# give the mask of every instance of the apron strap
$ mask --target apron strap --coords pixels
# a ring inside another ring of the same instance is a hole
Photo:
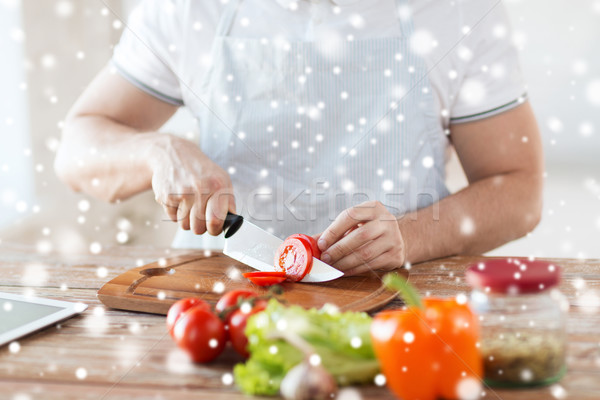
[[[230,1],[223,12],[216,29],[216,37],[228,36],[236,16],[238,8],[242,0],[230,0]]]
[[[395,0],[396,4],[396,11],[401,31],[404,37],[408,37],[412,34],[414,29],[412,16],[408,15],[403,17],[400,13],[401,8],[406,8],[410,9],[408,0]]]

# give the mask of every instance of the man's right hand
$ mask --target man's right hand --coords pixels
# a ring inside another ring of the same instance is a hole
[[[177,223],[185,230],[191,230],[196,234],[202,234],[207,232],[213,236],[222,233],[223,223],[228,211],[235,212],[235,202],[231,180],[228,174],[220,167],[211,160],[194,144],[184,139],[169,135],[161,135],[151,151],[152,156],[149,162],[152,173],[152,186],[157,202],[162,205],[169,218]]]

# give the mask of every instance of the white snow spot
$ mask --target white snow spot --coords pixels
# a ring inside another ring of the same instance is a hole
[[[140,323],[136,321],[130,323],[128,328],[131,333],[134,334],[138,334],[140,333],[142,329]]]
[[[474,221],[469,217],[467,216],[462,219],[461,223],[460,230],[463,235],[471,235],[474,233],[475,229]]]
[[[385,385],[386,381],[386,377],[382,374],[377,374],[374,379],[374,383],[378,386],[382,386]]]
[[[221,378],[221,380],[223,384],[228,386],[232,384],[233,384],[234,380],[233,375],[230,373],[224,373]]]
[[[317,354],[312,354],[309,358],[309,363],[313,366],[317,366],[321,364],[321,357]]]
[[[360,337],[353,337],[351,340],[350,345],[351,343],[351,347],[356,348],[360,348],[362,345],[362,341]]]
[[[456,297],[456,302],[461,305],[463,305],[467,303],[467,296],[463,293],[459,293]]]
[[[89,201],[84,199],[85,200],[80,200],[78,203],[78,207],[79,211],[83,212],[87,212],[90,208],[90,203]]]
[[[348,179],[344,179],[341,183],[341,187],[344,192],[350,192],[354,190],[355,186],[354,182],[353,181]]]
[[[576,75],[580,76],[586,74],[588,70],[588,65],[586,61],[581,59],[577,59],[572,62],[572,72]]]
[[[429,156],[425,156],[424,158],[423,156],[422,163],[423,167],[428,168],[428,169],[434,166],[434,161],[433,157]]]
[[[127,232],[123,231],[119,231],[116,236],[116,241],[121,244],[124,244],[128,242],[129,240],[129,235]]]
[[[410,39],[410,45],[413,51],[418,55],[422,56],[427,54],[431,52],[434,47],[435,40],[431,32],[427,30],[423,29],[417,29],[413,34]]]
[[[468,377],[460,380],[456,387],[456,392],[457,398],[464,400],[473,400],[478,399],[482,388],[480,381],[472,377]]]
[[[56,64],[56,58],[54,55],[50,54],[46,54],[41,57],[41,64],[44,69],[49,69],[53,68]]]
[[[581,307],[581,311],[587,314],[593,314],[597,313],[600,309],[600,296],[596,290],[591,289],[582,293],[577,299],[577,304]]]
[[[403,336],[403,341],[408,344],[414,342],[415,336],[413,332],[407,331],[409,332],[405,332]]]
[[[498,79],[499,79],[503,78],[506,74],[506,69],[504,64],[500,63],[494,63],[490,68],[490,74],[493,78]]]
[[[388,179],[387,179],[382,182],[382,189],[387,192],[392,191],[394,187],[394,183],[392,180]]]
[[[86,379],[86,378],[88,374],[86,369],[82,367],[79,368],[78,367],[75,373],[77,379],[82,380]]]
[[[527,36],[524,32],[516,30],[515,30],[512,39],[513,43],[517,49],[522,50],[523,50],[528,40]]]
[[[462,60],[466,62],[468,62],[473,58],[473,54],[472,50],[465,46],[459,46],[457,50],[458,57]]]
[[[218,281],[213,284],[212,292],[219,294],[224,292],[225,288],[225,284],[223,282],[219,281]]]
[[[65,18],[69,17],[73,14],[74,8],[72,1],[62,0],[55,4],[55,12],[58,17]]]
[[[98,242],[93,242],[90,244],[89,251],[93,254],[99,254],[102,250],[102,245]]]
[[[40,286],[44,285],[47,281],[49,276],[46,266],[44,264],[36,263],[25,265],[25,269],[22,276],[21,280],[23,285],[28,286]]]
[[[559,118],[555,117],[552,117],[548,119],[547,124],[548,128],[553,132],[557,133],[562,131],[563,127],[564,127],[562,122]]]
[[[492,32],[494,37],[500,39],[506,37],[507,31],[507,29],[505,25],[501,24],[497,24],[493,27]]]
[[[10,353],[15,354],[19,352],[21,348],[21,347],[19,343],[20,342],[14,341],[10,343],[8,348]]]
[[[530,369],[526,368],[525,367],[522,371],[521,369],[520,376],[521,380],[525,382],[530,382],[533,378],[533,373]]]
[[[108,271],[106,267],[102,266],[101,266],[96,269],[96,275],[100,278],[106,278],[108,274]]]
[[[480,104],[485,98],[486,94],[486,90],[484,84],[480,81],[476,79],[467,79],[462,86],[459,93],[459,97],[460,101],[472,106]]]
[[[358,14],[355,13],[350,16],[349,21],[352,26],[356,29],[361,29],[365,26],[365,21],[362,15]]]
[[[559,384],[555,384],[550,387],[550,390],[553,397],[557,399],[562,399],[567,398],[567,393],[565,389],[560,385]]]
[[[592,105],[600,107],[600,79],[596,79],[592,81],[586,86],[586,96],[588,100]]]
[[[584,137],[588,137],[592,135],[594,132],[594,128],[593,124],[587,121],[583,121],[579,126],[579,130],[580,134]]]

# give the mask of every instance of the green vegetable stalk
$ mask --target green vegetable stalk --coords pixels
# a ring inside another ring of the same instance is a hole
[[[250,357],[245,364],[235,365],[234,372],[236,383],[244,393],[256,395],[277,395],[283,378],[290,369],[303,361],[304,354],[282,339],[273,339],[273,334],[279,331],[290,331],[304,339],[320,357],[322,365],[336,380],[339,385],[345,385],[372,382],[379,369],[379,365],[373,350],[369,333],[371,318],[366,313],[348,312],[343,313],[329,307],[306,310],[299,306],[285,306],[272,298],[265,310],[249,318],[245,331],[249,341]]]

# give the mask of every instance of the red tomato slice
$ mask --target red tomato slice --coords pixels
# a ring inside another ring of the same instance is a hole
[[[255,272],[242,273],[244,277],[245,277],[255,284],[259,286],[269,286],[280,283],[286,280],[287,276],[285,271],[277,271],[269,272],[257,271]]]
[[[309,273],[312,267],[313,257],[311,246],[309,241],[302,238],[294,237],[288,237],[280,246],[276,252],[274,264],[286,272],[288,280],[295,282],[300,281],[305,275]]]
[[[320,259],[321,255],[321,251],[318,246],[317,241],[311,236],[304,234],[295,234],[290,236],[290,238],[297,238],[305,240],[310,244],[313,255],[314,258]]]

